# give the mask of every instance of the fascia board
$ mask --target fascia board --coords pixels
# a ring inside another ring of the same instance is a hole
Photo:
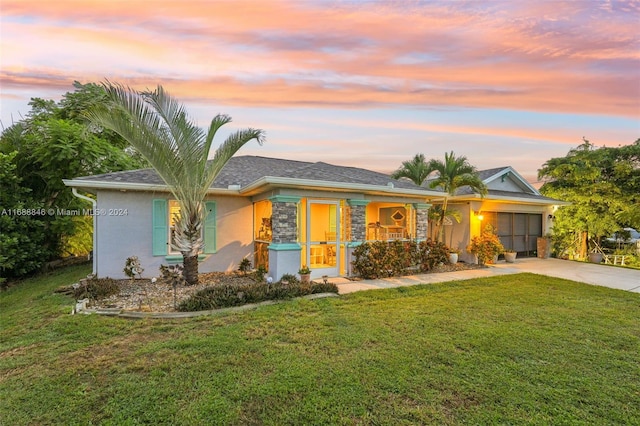
[[[243,188],[238,189],[210,188],[207,193],[212,194],[239,195],[248,196],[264,187],[273,186],[280,186],[298,188],[308,188],[332,190],[373,193],[392,195],[401,195],[428,198],[444,198],[443,192],[424,190],[417,190],[378,185],[344,183],[279,177],[271,177],[267,176],[257,180]],[[63,179],[64,184],[69,187],[101,189],[165,192],[170,192],[165,184],[155,184],[124,182],[105,181],[70,179]]]
[[[302,188],[307,188],[348,191],[391,194],[398,195],[407,195],[423,197],[444,197],[441,192],[422,190],[417,190],[378,185],[356,184],[302,179],[281,177],[273,177],[267,176],[257,180],[240,190],[241,194],[253,192],[264,186],[282,186]]]
[[[473,195],[458,196],[450,198],[450,202],[469,201],[475,201],[479,200],[484,201],[498,201],[512,203],[535,205],[559,205],[557,206],[571,205],[571,203],[559,200],[538,200],[529,198],[502,196],[496,195],[488,197],[481,197],[478,193]]]
[[[152,184],[138,183],[124,182],[102,181],[69,179],[63,179],[64,184],[69,187],[99,189],[110,189],[124,191],[124,190],[154,192],[170,192],[169,188],[163,184]],[[206,193],[208,194],[233,195],[240,195],[239,189],[211,188]]]

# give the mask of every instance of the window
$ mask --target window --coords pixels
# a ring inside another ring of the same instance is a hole
[[[180,207],[178,201],[174,200],[169,200],[169,204],[168,211],[169,215],[168,220],[169,224],[168,247],[168,253],[173,254],[180,254],[180,252],[174,248],[176,242],[175,239],[175,228],[176,224],[180,217]]]
[[[174,255],[181,254],[172,248],[170,243],[174,241],[174,227],[176,218],[180,212],[180,208],[178,202],[174,200],[158,199],[153,199],[152,228],[152,251],[154,256],[169,255]],[[205,206],[206,212],[203,227],[203,235],[204,245],[203,252],[207,254],[216,252],[216,203],[213,201],[206,201]]]

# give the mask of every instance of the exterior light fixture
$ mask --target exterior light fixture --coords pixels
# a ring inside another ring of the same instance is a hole
[[[476,216],[478,220],[482,221],[484,217],[483,216],[480,210],[476,211],[474,211],[474,215]]]

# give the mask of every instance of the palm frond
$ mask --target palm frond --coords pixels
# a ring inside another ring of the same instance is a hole
[[[176,230],[175,247],[185,255],[192,256],[198,253],[203,244],[201,234],[204,217],[203,201],[210,186],[229,159],[248,141],[255,139],[262,145],[264,138],[264,131],[255,129],[248,129],[235,132],[220,145],[212,161],[207,160],[215,134],[220,127],[232,120],[225,115],[217,115],[212,121],[207,132],[203,131],[190,120],[184,107],[159,86],[153,91],[138,92],[124,85],[106,81],[102,84],[108,96],[109,103],[105,105],[98,105],[86,113],[87,118],[103,127],[114,131],[120,135],[139,151],[151,165],[166,184],[180,205],[180,214],[176,222]]]

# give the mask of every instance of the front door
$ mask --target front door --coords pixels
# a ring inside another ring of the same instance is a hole
[[[339,204],[337,201],[317,200],[308,200],[307,205],[307,245],[306,256],[307,264],[312,271],[312,277],[316,278],[323,275],[334,276],[338,276],[338,266],[340,263],[339,255],[340,256],[339,244],[340,232]]]

